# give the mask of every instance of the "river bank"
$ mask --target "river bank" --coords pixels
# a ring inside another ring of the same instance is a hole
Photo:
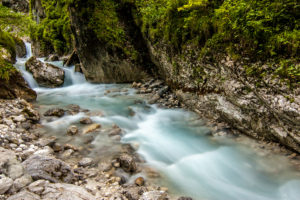
[[[293,165],[297,171],[300,171],[300,158],[299,154],[291,149],[288,149],[287,147],[276,142],[273,142],[267,139],[256,140],[256,139],[241,133],[240,131],[230,126],[231,125],[218,118],[216,118],[215,115],[208,114],[206,110],[198,110],[196,106],[191,106],[191,102],[185,102],[184,99],[192,100],[194,95],[190,94],[190,98],[186,96],[182,98],[183,95],[189,95],[181,91],[177,92],[170,89],[162,80],[156,79],[150,79],[143,82],[134,82],[131,86],[139,91],[136,92],[142,96],[142,97],[147,99],[149,104],[156,104],[160,107],[165,108],[170,108],[174,109],[180,108],[194,112],[202,119],[206,127],[209,127],[210,131],[209,135],[217,138],[228,137],[232,138],[239,143],[246,145],[256,150],[257,153],[261,155],[272,155],[274,154],[282,156],[287,157],[289,163]]]

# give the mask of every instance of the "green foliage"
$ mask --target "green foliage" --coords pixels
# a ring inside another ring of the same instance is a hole
[[[225,0],[221,7],[215,10],[215,20],[217,25],[218,31],[224,33],[225,40],[240,44],[234,50],[250,57],[262,58],[280,55],[287,56],[295,56],[299,51],[299,41],[300,37],[299,26],[299,6],[296,0],[288,0],[284,1],[280,0],[258,0],[254,1],[246,0],[240,0],[236,1],[232,0]]]
[[[138,10],[137,15],[141,20],[140,23],[144,35],[150,39],[154,44],[158,43],[162,40],[166,43],[171,45],[180,51],[188,45],[192,45],[201,49],[199,59],[213,58],[220,53],[226,53],[235,59],[239,59],[247,57],[252,61],[261,60],[274,59],[281,63],[284,60],[291,60],[295,63],[299,63],[299,54],[300,32],[299,28],[300,10],[299,4],[297,0],[210,0],[134,0]],[[282,63],[280,69],[274,69],[274,73],[278,73],[282,78],[297,79],[299,72],[299,65],[287,65]]]
[[[31,33],[30,35],[32,40],[40,42],[42,49],[48,49],[53,50],[60,55],[66,53],[70,51],[72,46],[72,37],[70,25],[70,21],[68,13],[68,4],[66,0],[42,0],[42,5],[44,9],[46,17],[36,26],[31,27]],[[29,3],[33,3],[32,1]]]
[[[2,47],[8,50],[10,54],[14,57],[16,54],[15,45],[15,41],[13,37],[10,33],[3,31],[0,29],[0,47]]]
[[[300,64],[298,63],[293,59],[282,59],[284,60],[280,60],[280,64],[278,68],[276,69],[276,73],[280,76],[286,79],[288,79],[289,84],[296,83],[300,84]]]
[[[118,6],[119,5],[112,0],[107,0],[105,1],[99,1],[95,2],[95,6],[89,25],[94,31],[99,39],[103,42],[110,46],[121,47],[124,45],[125,41],[125,33],[119,22],[118,16],[116,10]]]
[[[11,73],[12,73],[16,70],[15,69],[12,64],[6,61],[0,56],[0,79],[8,81]]]
[[[8,8],[3,6],[0,3],[0,29],[10,32],[20,37],[25,35],[29,35],[30,29],[30,27],[34,25],[34,23],[27,14],[15,12],[12,10]]]

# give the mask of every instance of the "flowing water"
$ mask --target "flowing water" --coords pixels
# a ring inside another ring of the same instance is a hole
[[[52,89],[40,88],[30,74],[24,70],[24,62],[31,56],[30,52],[26,59],[19,59],[16,65],[21,71],[29,84],[38,94],[37,103],[42,111],[52,107],[65,107],[70,104],[76,104],[95,113],[101,113],[101,115],[91,115],[93,121],[99,123],[105,128],[117,123],[126,133],[122,138],[122,143],[130,143],[139,148],[138,152],[145,160],[147,164],[159,171],[162,175],[159,181],[167,186],[172,194],[191,196],[195,199],[220,200],[300,200],[300,178],[296,172],[289,168],[284,158],[275,156],[271,158],[257,155],[252,149],[238,144],[230,139],[214,140],[208,135],[209,131],[198,118],[195,114],[179,109],[162,109],[152,105],[148,105],[145,101],[135,94],[135,90],[126,85],[108,84],[91,84],[86,81],[82,74],[74,72],[74,67],[69,68],[63,67],[61,61],[52,63],[64,69],[66,75],[64,87]],[[59,119],[46,120],[42,121],[48,132],[60,136],[67,141],[67,137],[63,133],[70,124],[78,125],[81,118],[88,115],[85,111],[74,115],[67,115]],[[118,146],[107,137],[99,135],[91,143],[99,150],[92,153],[96,157],[115,151]],[[78,144],[84,139],[77,139]],[[28,51],[31,44],[27,44]]]

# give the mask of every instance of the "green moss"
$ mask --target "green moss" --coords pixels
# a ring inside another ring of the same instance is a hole
[[[68,2],[65,0],[41,0],[43,8],[45,12],[46,18],[41,20],[39,24],[31,27],[30,36],[33,41],[39,41],[43,50],[47,50],[54,51],[61,55],[69,52],[72,48],[72,35],[70,25],[70,21],[68,11]],[[32,5],[33,1],[30,2]]]
[[[5,60],[0,56],[0,81],[1,79],[7,81],[8,81],[11,74],[12,73],[16,70],[15,69],[12,64]]]
[[[118,6],[119,5],[112,0],[107,0],[105,1],[95,2],[95,8],[91,19],[89,23],[89,26],[93,29],[97,36],[99,40],[109,45],[117,47],[122,47],[123,44],[124,46],[125,40],[125,33],[119,22],[118,16],[116,10]]]
[[[29,15],[23,13],[19,13],[12,10],[8,8],[3,6],[0,3],[0,27],[1,29],[14,34],[15,35],[20,37],[22,36],[29,35],[30,31],[30,27],[34,25],[35,23],[31,20]]]
[[[10,54],[14,57],[16,56],[15,43],[15,41],[13,37],[10,33],[3,31],[0,28],[0,46],[8,50]]]

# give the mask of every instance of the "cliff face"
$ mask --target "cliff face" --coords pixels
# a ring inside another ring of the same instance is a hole
[[[131,26],[135,26],[131,15],[118,15],[118,12],[114,17],[118,18],[116,22],[121,33],[125,40],[119,41],[112,41],[113,44],[108,44],[103,38],[99,38],[96,28],[92,27],[89,23],[93,18],[93,14],[97,8],[95,4],[92,4],[87,1],[80,1],[70,5],[69,8],[72,32],[75,38],[75,48],[81,62],[81,68],[86,77],[90,82],[105,83],[120,83],[136,81],[146,77],[146,66],[149,64],[150,58],[147,58],[148,54],[144,54],[145,49],[147,49],[141,40],[136,40],[139,33],[139,29]],[[120,13],[124,12],[124,9],[119,11]],[[106,31],[100,29],[99,32]],[[142,39],[141,34],[139,39]]]
[[[181,53],[170,56],[172,49],[169,45],[153,45],[149,42],[149,47],[153,61],[159,67],[161,75],[172,88],[183,104],[205,117],[213,118],[218,122],[225,122],[232,128],[257,139],[265,139],[277,142],[300,153],[300,95],[300,89],[298,84],[293,90],[289,89],[287,85],[283,84],[279,78],[274,78],[272,74],[266,74],[263,78],[256,76],[249,76],[245,67],[246,63],[235,61],[229,56],[224,55],[222,60],[209,63],[204,63],[198,60],[196,56],[199,52],[195,49],[190,49]],[[264,71],[268,72],[274,67],[274,63],[258,63],[247,63],[248,67],[262,66]]]

